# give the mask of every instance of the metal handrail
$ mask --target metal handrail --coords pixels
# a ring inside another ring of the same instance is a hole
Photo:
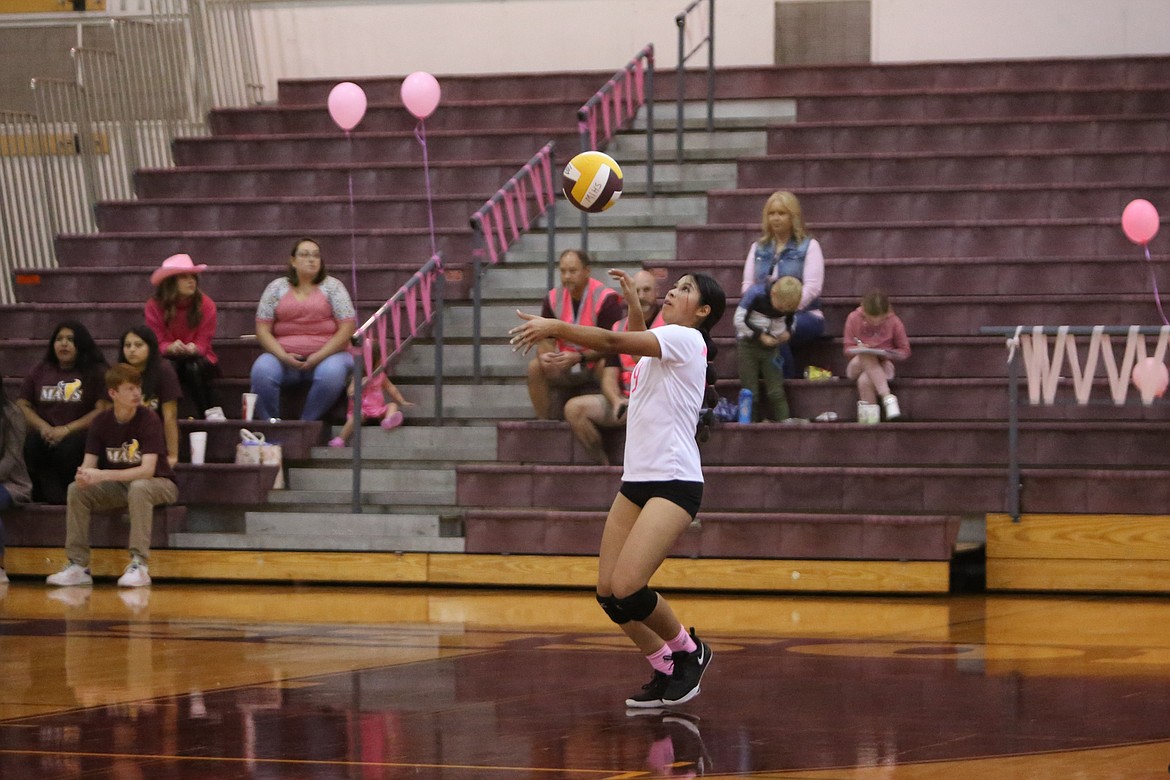
[[[4,241],[0,245],[0,275],[7,280],[16,266],[43,268],[55,267],[51,237],[62,232],[95,233],[94,209],[100,200],[133,198],[132,177],[139,166],[170,167],[171,142],[180,135],[206,135],[207,112],[213,107],[243,105],[262,102],[251,15],[253,6],[244,0],[149,0],[145,13],[92,16],[85,22],[69,22],[79,28],[108,27],[113,48],[104,50],[82,45],[72,49],[73,74],[71,79],[34,78],[29,81],[36,122],[29,128],[21,117],[16,128],[7,126],[16,112],[0,112],[8,136],[18,132],[25,152],[20,155],[0,155],[0,179],[29,178],[26,169],[38,165],[43,182],[28,192],[40,208],[12,211],[4,216]],[[14,290],[0,283],[0,302],[14,302]]]
[[[986,326],[979,328],[982,335],[1007,337],[1009,388],[1009,451],[1007,500],[1008,510],[1013,522],[1019,522],[1021,514],[1020,506],[1022,489],[1019,453],[1019,401],[1020,365],[1023,359],[1023,338],[1055,336],[1062,340],[1069,336],[1090,336],[1098,346],[1090,345],[1090,354],[1095,355],[1102,336],[1123,335],[1127,337],[1126,353],[1118,378],[1122,383],[1122,387],[1113,389],[1113,401],[1115,405],[1125,404],[1129,381],[1126,373],[1137,351],[1145,355],[1145,336],[1159,336],[1154,355],[1161,359],[1170,341],[1170,326],[1018,326]],[[1034,405],[1041,401],[1050,404],[1050,399],[1042,397],[1041,387],[1032,387],[1037,378],[1034,371],[1028,369],[1029,403]],[[1094,357],[1092,367],[1086,363],[1084,373],[1079,376],[1079,360],[1071,378],[1075,384],[1093,376],[1096,364]],[[1067,342],[1057,345],[1068,348],[1075,355],[1075,345]],[[1087,394],[1084,399],[1078,398],[1078,403],[1087,403]],[[1049,359],[1045,346],[1044,362]],[[1115,361],[1106,365],[1112,365],[1116,371]],[[1139,351],[1138,337],[1142,338]],[[1110,352],[1109,362],[1114,360]],[[1063,352],[1056,357],[1062,358]]]
[[[654,72],[654,45],[648,44],[606,82],[577,112],[581,151],[600,149],[623,127],[632,120],[643,105],[647,105],[647,195],[654,197],[654,148],[653,144]],[[581,248],[588,252],[588,212],[582,211],[580,216],[581,226]],[[602,136],[598,134],[598,109],[600,110]]]
[[[553,181],[555,142],[549,141],[470,217],[475,243],[472,255],[473,266],[473,376],[476,383],[481,382],[481,328],[482,292],[481,288],[485,255],[492,265],[502,262],[509,247],[527,231],[541,215],[548,214],[548,271],[551,288],[554,264],[556,223],[555,212],[556,191]],[[534,210],[529,207],[530,194],[535,204]]]
[[[362,413],[363,370],[368,359],[372,366],[374,342],[369,338],[370,330],[376,330],[381,360],[367,378],[372,380],[386,372],[388,366],[400,356],[407,346],[420,337],[428,324],[434,323],[432,331],[435,343],[434,396],[434,414],[438,424],[443,425],[443,328],[443,292],[444,274],[442,252],[437,252],[396,291],[351,337],[351,342],[358,352],[354,367],[353,426],[353,442],[352,513],[361,515]],[[393,329],[394,348],[388,352],[387,336],[390,325]],[[401,328],[404,313],[410,331],[404,334]],[[420,305],[423,317],[418,318]]]
[[[703,0],[693,0],[675,19],[678,30],[677,97],[676,155],[679,165],[683,162],[684,105],[686,80],[684,66],[686,61],[706,43],[708,56],[707,73],[707,131],[711,132],[714,128],[713,112],[715,85],[714,51],[715,47],[715,0],[705,0],[708,4],[708,34],[688,53],[685,49],[686,44],[685,37],[688,16]]]

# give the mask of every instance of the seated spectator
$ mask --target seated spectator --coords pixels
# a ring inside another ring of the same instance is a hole
[[[286,276],[270,282],[261,296],[256,315],[256,336],[265,352],[256,359],[251,370],[251,391],[258,395],[256,410],[258,419],[281,418],[281,391],[283,387],[308,383],[310,387],[301,416],[301,420],[321,420],[344,393],[353,362],[348,343],[356,328],[355,311],[348,292],[339,280],[327,274],[319,244],[311,239],[300,239],[294,244]]]
[[[178,402],[182,396],[178,377],[170,362],[163,360],[153,330],[144,326],[135,326],[122,335],[119,361],[137,369],[142,374],[142,404],[158,414],[162,422],[167,452],[167,462],[172,467],[178,462],[179,450],[179,434],[177,422]]]
[[[26,503],[31,499],[32,485],[23,457],[23,446],[26,428],[24,417],[16,405],[10,402],[2,389],[0,389],[0,514],[15,504]],[[5,569],[5,544],[3,521],[0,515],[0,588],[9,581]]]
[[[65,504],[67,489],[83,459],[87,429],[98,413],[110,405],[103,392],[106,361],[86,328],[77,321],[67,321],[56,325],[43,360],[25,378],[16,402],[24,416],[28,430],[24,446],[24,458],[33,482],[33,500],[54,504]]]
[[[796,378],[800,373],[800,367],[793,352],[814,341],[824,333],[824,318],[820,299],[824,281],[824,256],[819,242],[807,234],[799,200],[792,192],[778,191],[769,196],[763,208],[761,235],[750,247],[744,267],[740,293],[745,294],[751,286],[784,276],[792,276],[800,280],[803,286],[801,302],[789,328],[790,340],[780,347],[785,378]]]
[[[624,427],[630,392],[630,377],[638,359],[629,355],[607,356],[601,382],[601,393],[575,396],[567,401],[564,408],[565,417],[578,441],[582,444],[592,459],[603,465],[609,465],[609,459],[604,449],[600,428]],[[612,329],[616,331],[645,330],[649,321],[651,328],[663,325],[658,298],[658,283],[654,275],[644,270],[636,272],[632,278],[620,271],[611,270],[610,275],[617,279],[622,287],[630,314],[615,324]]]
[[[384,372],[372,378],[366,377],[363,381],[363,391],[361,395],[361,404],[363,423],[378,424],[385,430],[391,430],[401,425],[404,421],[404,416],[400,408],[414,406],[412,402],[407,401],[396,386]],[[348,404],[346,421],[339,435],[329,441],[329,447],[337,448],[346,447],[354,428],[354,381],[351,377],[347,388]]]
[[[883,409],[887,421],[897,420],[902,416],[898,400],[890,391],[889,383],[895,376],[894,361],[906,360],[912,352],[903,322],[892,310],[888,297],[878,289],[864,295],[859,307],[848,315],[844,330],[844,353],[849,359],[845,376],[856,381],[859,396],[858,409],[858,422],[878,423]],[[876,403],[881,398],[881,409]]]
[[[174,367],[185,396],[193,405],[195,416],[202,419],[215,407],[220,415],[213,413],[212,418],[223,414],[216,401],[212,381],[219,373],[217,356],[212,346],[217,327],[217,306],[200,288],[198,275],[208,267],[204,264],[195,265],[189,255],[180,254],[167,258],[152,274],[150,279],[156,290],[145,306],[145,322],[155,334],[161,352]]]
[[[91,585],[89,531],[91,511],[128,507],[130,523],[129,548],[131,560],[117,583],[123,587],[143,587],[151,583],[148,567],[153,513],[156,506],[173,503],[179,498],[173,472],[167,461],[162,425],[157,415],[142,405],[142,377],[138,370],[126,364],[120,364],[106,371],[105,385],[114,407],[100,413],[93,422],[87,437],[84,460],[68,490],[66,521],[66,551],[69,562],[61,571],[48,577],[47,584],[58,586]]]
[[[600,382],[604,363],[601,353],[567,342],[550,340],[539,344],[536,355],[529,363],[527,373],[529,394],[537,419],[550,419],[561,414],[564,397],[578,394],[588,385]],[[543,304],[541,316],[574,324],[610,329],[622,316],[621,303],[616,291],[591,277],[590,257],[583,250],[571,249],[561,253],[558,263],[562,288],[550,290]]]
[[[763,418],[759,394],[759,382],[763,379],[773,419],[782,421],[789,418],[789,409],[786,397],[779,347],[790,340],[790,326],[801,299],[802,283],[794,277],[784,276],[772,282],[753,285],[742,298],[734,316],[738,368],[741,387],[750,391],[755,401],[752,406],[752,420],[758,422]]]

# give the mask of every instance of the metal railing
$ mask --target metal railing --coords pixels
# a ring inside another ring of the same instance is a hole
[[[706,128],[709,133],[714,130],[715,53],[715,0],[694,0],[674,18],[678,29],[677,98],[676,156],[678,164],[683,163],[684,139],[684,105],[686,89],[685,63],[706,43],[708,56],[707,69],[707,117]],[[703,1],[708,4],[707,33],[690,51],[686,50],[686,35],[688,27],[688,17]]]
[[[473,266],[473,376],[476,383],[482,380],[481,353],[482,329],[482,281],[485,257],[493,266],[503,260],[509,247],[529,229],[541,215],[548,214],[548,276],[551,289],[555,263],[555,245],[556,223],[555,211],[556,189],[553,177],[555,144],[551,140],[526,163],[469,218],[474,233]]]
[[[654,45],[648,44],[606,82],[577,112],[581,151],[600,149],[623,127],[632,121],[643,105],[647,106],[647,195],[654,197],[654,136],[653,123],[654,95]],[[582,249],[588,252],[588,212],[582,211],[580,216]]]
[[[75,136],[51,138],[43,133],[38,117],[31,113],[0,110],[0,126],[7,128],[7,135],[0,138],[0,190],[0,231],[3,235],[3,242],[0,246],[4,258],[25,258],[24,265],[35,268],[50,268],[53,255],[52,232],[47,228],[45,208],[47,193],[45,163],[53,152],[57,142],[66,145],[68,154],[74,154]],[[9,302],[15,300],[10,269],[7,263],[0,263],[0,301]]]
[[[150,0],[147,15],[94,19],[83,27],[108,26],[112,31],[113,49],[79,46],[70,50],[74,71],[71,79],[32,78],[30,84],[34,114],[0,111],[0,136],[7,136],[17,148],[0,152],[0,180],[5,183],[0,264],[0,304],[15,300],[8,281],[14,267],[53,268],[53,237],[62,232],[87,233],[96,231],[94,209],[100,200],[134,198],[133,175],[138,168],[171,166],[171,141],[178,136],[207,134],[207,114],[211,108],[259,103],[262,97],[249,4],[243,0]]]
[[[1147,336],[1158,336],[1152,357],[1162,362],[1170,344],[1170,326],[1020,326],[987,326],[980,329],[980,334],[1007,337],[1009,388],[1009,455],[1007,504],[1013,522],[1020,521],[1021,469],[1019,458],[1019,391],[1021,363],[1024,369],[1030,405],[1054,405],[1065,365],[1077,405],[1089,405],[1098,364],[1103,364],[1113,406],[1121,406],[1127,402],[1133,366],[1147,356]],[[1112,336],[1125,336],[1125,348],[1119,367],[1113,350]],[[1077,342],[1077,337],[1089,337],[1083,364]],[[1049,352],[1048,339],[1054,336],[1053,351]],[[1153,399],[1142,397],[1142,402],[1149,406]]]
[[[443,424],[443,318],[444,274],[442,252],[435,254],[353,334],[352,343],[357,350],[353,379],[354,386],[353,407],[353,440],[352,513],[361,514],[362,424],[363,369],[368,372],[367,380],[372,381],[380,377],[411,343],[421,336],[429,324],[434,340],[434,417],[439,426]],[[375,345],[378,349],[378,361],[374,357]],[[392,349],[388,338],[393,335]]]

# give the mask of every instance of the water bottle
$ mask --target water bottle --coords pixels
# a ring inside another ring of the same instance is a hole
[[[740,391],[738,402],[738,423],[751,423],[753,410],[753,394],[751,390],[745,388]]]

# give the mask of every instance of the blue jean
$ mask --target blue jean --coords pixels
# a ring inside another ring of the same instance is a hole
[[[338,400],[346,387],[353,364],[353,356],[348,352],[338,352],[324,359],[311,371],[303,371],[283,365],[272,353],[264,353],[257,358],[251,369],[251,391],[257,394],[256,415],[258,419],[280,418],[280,395],[282,387],[311,383],[300,419],[310,421],[320,420]]]
[[[795,314],[792,328],[790,341],[780,346],[778,354],[785,379],[792,379],[799,378],[800,369],[793,353],[794,349],[798,350],[818,339],[823,335],[825,328],[824,318],[805,311],[800,311]]]

